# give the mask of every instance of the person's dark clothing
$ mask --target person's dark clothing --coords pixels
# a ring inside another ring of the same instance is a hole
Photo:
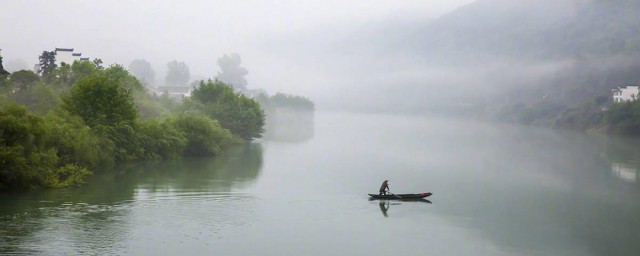
[[[382,184],[379,191],[379,195],[386,195],[388,190],[389,190],[388,181],[385,180]]]

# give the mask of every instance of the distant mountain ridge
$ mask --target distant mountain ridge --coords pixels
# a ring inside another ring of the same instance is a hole
[[[521,58],[539,60],[545,60],[570,57],[583,58],[636,54],[640,52],[640,0],[528,0],[518,1],[496,0],[480,0],[460,8],[425,25],[404,40],[411,43],[411,49],[422,53],[428,58],[453,62],[481,60],[498,57]]]

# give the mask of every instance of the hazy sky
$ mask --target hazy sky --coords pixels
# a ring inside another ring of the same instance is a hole
[[[330,85],[344,83],[335,81],[335,66],[328,64],[334,62],[354,66],[368,59],[332,60],[342,49],[309,47],[337,38],[348,36],[352,31],[375,24],[379,25],[388,20],[420,20],[425,21],[436,18],[472,0],[358,0],[344,1],[322,0],[297,1],[293,0],[269,1],[210,1],[206,0],[188,1],[166,0],[120,1],[25,0],[21,1],[3,1],[0,11],[0,46],[5,62],[21,58],[31,67],[42,51],[62,47],[74,48],[85,57],[100,58],[107,64],[116,63],[128,66],[131,60],[143,58],[151,62],[158,76],[158,81],[163,81],[167,62],[173,60],[184,61],[190,66],[192,78],[214,77],[218,69],[215,60],[226,53],[239,53],[243,59],[243,66],[249,70],[249,88],[266,88],[271,94],[280,91],[309,96],[324,95],[338,89]],[[291,54],[302,55],[294,58],[286,53],[289,49]]]

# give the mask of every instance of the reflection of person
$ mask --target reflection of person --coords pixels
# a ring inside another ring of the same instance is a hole
[[[386,195],[389,190],[388,181],[389,180],[385,180],[382,184],[379,190],[379,195]]]
[[[388,217],[387,211],[389,208],[389,203],[384,201],[380,201],[379,205],[380,207],[380,209],[385,217]]]

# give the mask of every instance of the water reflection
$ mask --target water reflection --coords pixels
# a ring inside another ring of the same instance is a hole
[[[168,204],[187,204],[218,196],[230,195],[233,190],[239,189],[254,181],[258,176],[262,167],[262,147],[258,144],[245,144],[231,149],[224,155],[214,158],[195,158],[163,161],[131,163],[97,171],[84,186],[57,190],[47,190],[18,194],[0,194],[0,254],[30,255],[35,254],[56,254],[65,255],[99,251],[103,254],[118,254],[133,235],[131,226],[142,220],[134,221],[135,211],[147,211]],[[160,204],[156,199],[161,197],[165,203]],[[151,218],[151,212],[144,215]],[[56,248],[55,252],[47,251]]]
[[[384,216],[384,217],[388,217],[387,210],[388,212],[389,206],[389,202],[387,201],[380,201],[379,204],[380,209]]]
[[[611,164],[611,170],[614,175],[624,181],[634,183],[638,181],[638,169],[633,166],[634,165],[623,163],[615,163],[615,162]]]
[[[501,247],[523,254],[550,255],[636,255],[640,248],[636,238],[640,235],[640,220],[634,216],[640,216],[639,187],[627,183],[637,181],[638,163],[629,160],[640,156],[640,145],[634,140],[611,138],[564,132],[531,129],[526,132],[514,130],[503,145],[500,140],[493,142],[490,152],[495,155],[496,162],[506,166],[492,165],[488,168],[469,165],[465,167],[472,169],[476,168],[474,172],[463,172],[469,176],[446,177],[447,187],[440,187],[444,203],[433,209],[452,222],[468,230],[482,231],[483,237],[489,238]],[[487,195],[478,200],[477,195]],[[498,130],[502,135],[508,132]]]
[[[279,108],[271,112],[267,113],[267,118],[266,131],[263,138],[268,141],[287,142],[291,142],[295,143],[308,141],[314,137],[314,111],[299,110],[284,108]]]
[[[431,204],[433,203],[429,200],[425,199],[416,199],[418,200],[401,201],[403,202],[398,201],[391,203],[391,201],[389,200],[381,200],[380,199],[378,204],[381,211],[384,217],[389,217],[388,212],[389,209],[391,205],[402,205],[402,203],[422,203]],[[377,199],[374,199],[370,198],[369,201],[378,201]]]
[[[138,165],[134,167],[126,173],[134,173],[139,172],[144,175],[144,180],[140,180],[137,184],[138,189],[148,189],[152,192],[167,190],[199,190],[221,192],[229,192],[233,187],[240,188],[250,183],[256,179],[259,174],[262,164],[262,146],[259,144],[247,144],[230,149],[224,156],[213,158],[187,158],[172,160],[145,163],[143,166]]]
[[[616,177],[625,182],[636,183],[638,180],[638,171],[640,167],[636,159],[640,154],[640,142],[637,138],[617,137],[602,138],[605,156],[611,163],[611,173]]]

